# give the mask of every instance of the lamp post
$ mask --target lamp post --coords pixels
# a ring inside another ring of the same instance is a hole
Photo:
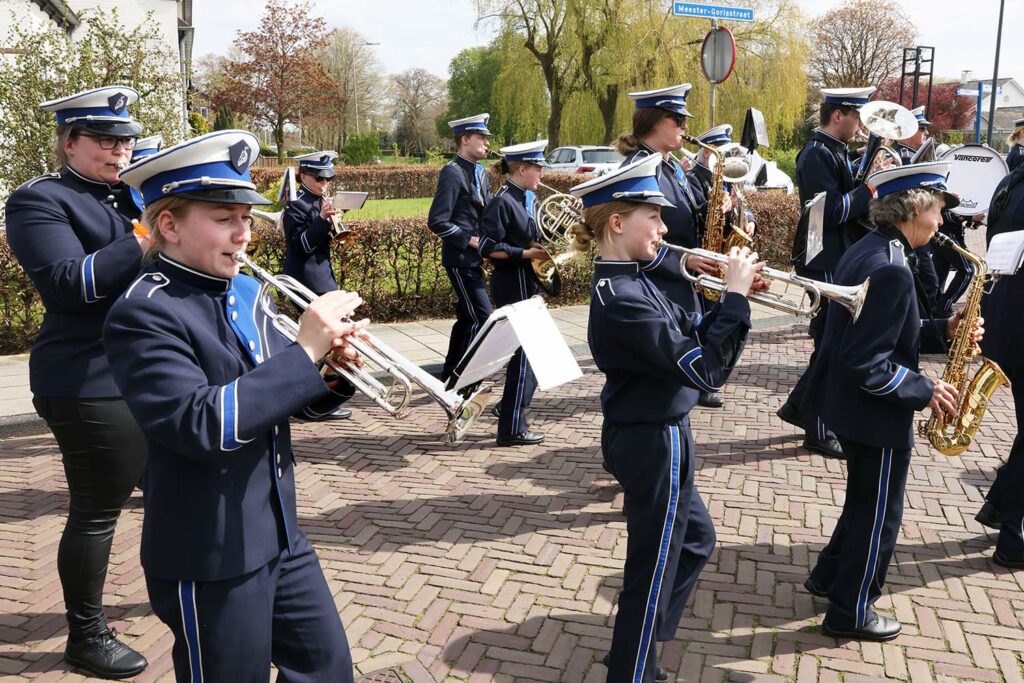
[[[996,107],[997,84],[1001,42],[1001,36],[1004,12],[1005,0],[1000,0],[1000,8],[997,32],[997,36],[992,83],[992,94],[989,112],[989,117],[986,141],[988,145],[994,148],[992,136],[993,136],[994,122]],[[979,82],[979,90],[981,85]]]
[[[353,75],[353,82],[352,86],[355,124],[355,129],[356,135],[359,135],[359,119],[360,121],[358,106],[358,93],[355,82],[355,75]],[[377,46],[381,44],[380,42],[365,42],[360,44],[362,46]]]

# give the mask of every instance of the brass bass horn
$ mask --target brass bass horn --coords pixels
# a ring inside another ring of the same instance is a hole
[[[871,172],[878,169],[879,155],[888,156],[896,166],[901,165],[900,155],[885,143],[886,140],[896,141],[905,139],[915,134],[918,129],[918,121],[910,110],[896,103],[882,100],[878,100],[867,103],[859,108],[861,123],[868,132],[866,143],[854,180],[856,185],[860,186]]]

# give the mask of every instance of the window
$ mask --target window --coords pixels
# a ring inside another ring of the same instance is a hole
[[[604,163],[621,163],[624,159],[623,155],[619,154],[615,149],[592,149],[590,150],[583,150],[582,155],[584,164]]]

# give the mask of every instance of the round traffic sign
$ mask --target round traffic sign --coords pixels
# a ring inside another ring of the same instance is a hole
[[[704,39],[701,50],[701,68],[706,78],[712,83],[720,83],[725,81],[729,76],[734,68],[736,56],[736,49],[734,37],[730,30],[724,26],[710,30]]]

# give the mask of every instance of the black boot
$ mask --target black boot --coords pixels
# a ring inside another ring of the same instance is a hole
[[[1001,525],[1000,512],[996,506],[990,502],[986,501],[975,517],[975,520],[986,527],[996,530],[1001,530]]]
[[[142,672],[147,666],[148,662],[141,654],[120,641],[114,629],[108,629],[95,636],[79,640],[69,639],[66,646],[65,659],[69,664],[87,671],[96,676],[109,679],[118,679],[129,678]]]
[[[702,407],[715,408],[722,408],[724,405],[724,401],[718,393],[708,392],[701,392],[698,398],[698,405]]]

